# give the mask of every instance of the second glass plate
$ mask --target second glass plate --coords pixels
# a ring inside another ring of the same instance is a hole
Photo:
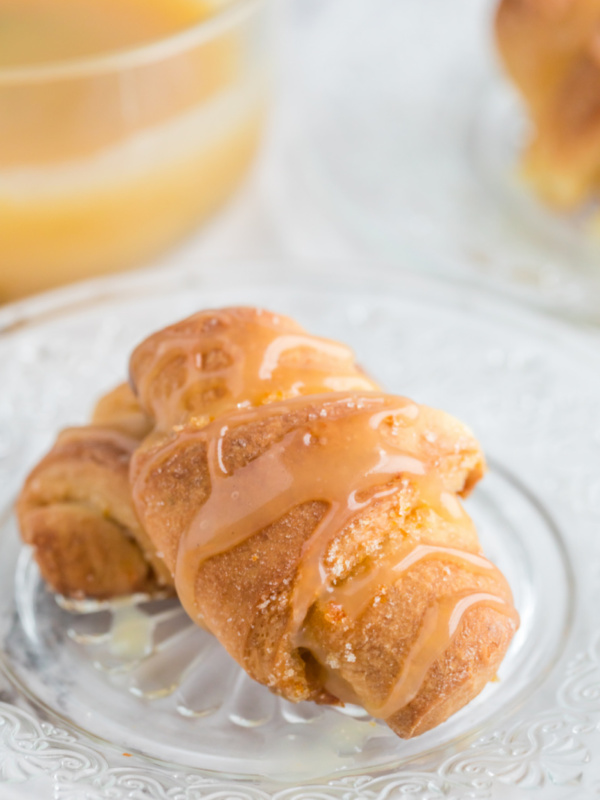
[[[402,0],[330,0],[319,5],[298,2],[294,7],[294,105],[289,107],[290,125],[277,167],[268,182],[276,205],[291,209],[285,217],[289,246],[299,253],[327,218],[330,247],[347,242],[396,265],[482,281],[573,317],[599,321],[600,275],[600,240],[597,207],[591,216],[561,216],[545,208],[518,175],[519,155],[529,135],[526,111],[501,68],[493,39],[493,15],[499,0]]]

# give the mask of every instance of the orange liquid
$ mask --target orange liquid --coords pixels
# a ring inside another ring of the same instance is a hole
[[[230,28],[204,42],[173,49],[160,58],[141,59],[135,64],[118,62],[118,54],[130,48],[146,46],[190,28],[215,13],[217,2],[206,0],[0,0],[0,302],[87,276],[116,271],[145,262],[192,229],[223,202],[234,189],[252,158],[260,132],[265,104],[264,69],[248,61],[247,28]],[[77,58],[99,58],[116,53],[115,67],[78,71]],[[48,73],[46,79],[23,78],[23,67],[62,64],[63,74]],[[70,62],[74,65],[72,74],[64,73]]]
[[[0,67],[41,64],[104,54],[151,42],[181,30],[210,16],[212,3],[201,0],[90,0],[0,0]]]

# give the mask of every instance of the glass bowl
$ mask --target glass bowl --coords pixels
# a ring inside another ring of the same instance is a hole
[[[110,54],[37,65],[0,67],[0,302],[91,275],[115,271],[147,261],[190,231],[223,203],[241,180],[257,147],[268,101],[270,70],[270,18],[267,0],[214,0],[209,16],[163,39]]]
[[[407,794],[425,798],[513,797],[509,792],[529,788],[531,797],[570,798],[573,789],[594,792],[600,778],[599,630],[595,610],[600,599],[600,552],[596,535],[600,514],[600,368],[596,338],[457,283],[402,274],[392,278],[374,274],[369,285],[344,269],[326,279],[316,272],[286,283],[283,266],[253,263],[191,274],[188,270],[150,272],[93,282],[5,308],[0,314],[0,533],[4,552],[0,564],[0,666],[8,684],[0,710],[0,773],[14,780],[53,779],[59,797],[127,798],[197,798],[369,800]],[[468,503],[487,553],[507,573],[523,623],[495,682],[447,723],[416,739],[404,742],[356,708],[340,710],[285,703],[248,679],[213,640],[189,624],[176,602],[136,597],[118,604],[59,604],[44,589],[27,550],[20,546],[11,507],[23,477],[62,426],[83,422],[97,396],[123,378],[130,347],[151,331],[199,308],[239,303],[261,305],[292,315],[317,334],[343,339],[355,348],[359,359],[385,387],[456,414],[473,426],[490,460],[491,471]]]

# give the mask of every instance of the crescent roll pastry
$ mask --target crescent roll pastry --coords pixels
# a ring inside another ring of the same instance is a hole
[[[403,737],[418,735],[440,723],[474,697],[495,674],[519,622],[509,587],[501,573],[482,555],[475,529],[461,503],[486,469],[479,445],[466,427],[447,414],[383,392],[355,366],[352,353],[342,345],[313,337],[285,318],[249,309],[227,309],[199,314],[148,338],[131,356],[131,380],[143,409],[154,420],[154,430],[132,454],[130,478],[135,508],[145,530],[173,576],[178,596],[191,618],[212,632],[251,677],[292,701],[313,700],[319,703],[359,703]]]
[[[521,93],[529,109],[534,129],[533,138],[524,156],[525,174],[545,201],[561,209],[571,209],[597,192],[600,184],[600,0],[501,0],[496,19],[496,35],[500,53],[509,74]]]
[[[100,599],[138,592],[152,592],[172,585],[171,577],[140,524],[133,507],[128,477],[130,457],[151,426],[128,386],[122,385],[102,399],[95,410],[92,425],[62,431],[51,450],[34,469],[26,481],[17,504],[17,511],[22,537],[32,547],[43,578],[54,591],[69,597],[92,597]]]

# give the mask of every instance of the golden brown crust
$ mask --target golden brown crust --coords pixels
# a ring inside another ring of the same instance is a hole
[[[70,598],[88,598],[105,599],[137,592],[150,592],[156,590],[156,582],[145,557],[137,544],[116,521],[103,517],[94,510],[82,505],[56,502],[44,507],[21,508],[19,513],[23,532],[27,542],[33,547],[36,560],[43,578],[53,591]]]
[[[495,610],[484,606],[479,606],[466,613],[458,631],[444,656],[432,666],[416,698],[386,722],[401,738],[410,738],[421,734],[437,726],[479,694],[488,682],[494,679],[514,633],[514,628],[506,623],[506,617]],[[477,642],[477,647],[473,648],[473,642]]]
[[[152,421],[142,410],[138,401],[129,384],[123,383],[100,398],[93,412],[91,421],[92,425],[107,427],[130,436],[140,442],[151,432],[153,425]]]
[[[16,509],[23,540],[34,548],[35,557],[43,577],[53,590],[66,596],[104,598],[139,592],[151,592],[172,586],[171,577],[140,524],[132,504],[128,475],[130,458],[138,443],[137,439],[112,428],[95,425],[64,430],[50,451],[30,473],[21,492]]]

